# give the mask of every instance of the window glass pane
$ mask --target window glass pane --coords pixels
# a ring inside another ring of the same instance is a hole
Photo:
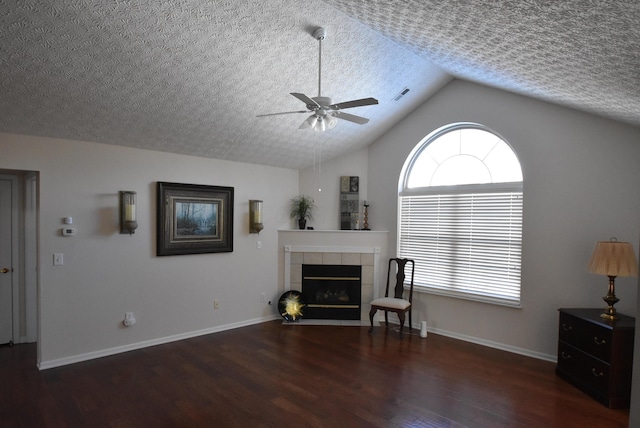
[[[431,186],[456,185],[480,183],[491,183],[491,176],[487,167],[482,161],[475,157],[467,155],[460,155],[449,159],[441,165],[435,172],[432,179]]]
[[[417,159],[412,167],[407,186],[408,188],[425,187],[430,186],[431,179],[437,169],[438,165],[433,158],[426,153],[423,152]]]
[[[493,134],[479,129],[464,129],[459,131],[463,134],[462,143],[462,153],[472,155],[483,161],[486,157],[496,145],[501,142],[500,138]]]
[[[523,181],[521,168],[519,162],[511,148],[504,142],[501,141],[489,154],[484,161],[484,162],[491,171],[494,183]]]
[[[493,183],[522,182],[522,174],[519,162],[515,154],[509,145],[498,136],[486,130],[476,127],[466,127],[443,132],[436,135],[434,139],[426,141],[424,149],[418,152],[411,169],[406,178],[406,188],[414,188],[432,186]],[[476,162],[485,164],[482,167]],[[478,161],[473,161],[472,157]]]
[[[438,164],[442,164],[448,159],[459,154],[460,154],[460,132],[458,129],[457,131],[449,132],[439,137],[428,144],[426,151]]]

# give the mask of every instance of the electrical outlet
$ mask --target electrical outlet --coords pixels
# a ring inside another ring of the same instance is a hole
[[[126,312],[125,314],[125,318],[123,322],[124,325],[128,327],[133,326],[136,322],[136,320],[133,313],[131,312]]]
[[[256,243],[256,247],[257,249],[261,249],[262,248],[262,244],[260,240],[259,239]]]
[[[214,300],[213,304],[213,308],[216,310],[219,309],[219,300]]]

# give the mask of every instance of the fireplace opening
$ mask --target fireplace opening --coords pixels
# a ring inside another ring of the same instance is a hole
[[[313,319],[361,320],[361,265],[312,265],[302,264],[302,294],[307,303],[304,313],[304,318]]]

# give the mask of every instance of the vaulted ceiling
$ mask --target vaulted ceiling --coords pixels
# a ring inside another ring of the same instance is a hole
[[[218,1],[196,0],[62,0],[53,2],[0,0],[0,131],[88,141],[298,169],[313,163],[314,152],[326,160],[364,147],[375,140],[454,77],[477,82],[640,126],[640,2],[591,0],[531,1],[406,0],[402,1],[360,0],[232,0]],[[332,97],[334,102],[370,97],[380,100],[378,105],[353,108],[347,112],[371,119],[365,126],[341,120],[336,127],[323,133],[298,129],[309,114],[301,113],[263,117],[258,114],[306,110],[306,105],[289,93],[296,92],[318,96],[318,43],[311,34],[320,25],[329,33],[322,43],[322,95]]]

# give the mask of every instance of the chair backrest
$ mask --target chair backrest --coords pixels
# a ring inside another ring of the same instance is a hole
[[[412,302],[413,285],[414,279],[414,261],[410,259],[392,258],[389,261],[385,297],[389,297],[390,279],[394,262],[396,265],[396,274],[395,272],[396,282],[393,291],[393,297],[398,298],[403,298],[404,286],[406,275],[405,270],[407,263],[411,263],[411,274],[409,284],[409,302]]]

